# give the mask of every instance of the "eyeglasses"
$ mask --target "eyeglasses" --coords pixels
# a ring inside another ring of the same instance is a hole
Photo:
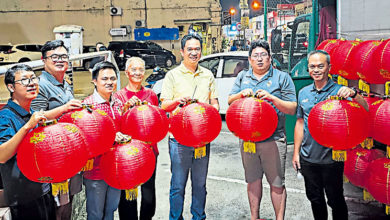
[[[185,50],[189,53],[195,52],[196,53],[200,53],[201,52],[201,48],[199,47],[195,48],[188,48]]]
[[[259,59],[260,57],[263,58],[267,58],[268,57],[268,53],[264,52],[257,54],[252,54],[251,57],[253,59]]]
[[[136,73],[137,72],[141,73],[145,73],[145,69],[143,68],[130,68],[130,73]]]
[[[51,58],[52,61],[59,61],[61,59],[63,61],[67,61],[69,60],[69,56],[66,54],[52,54],[51,56],[47,56],[47,58]]]
[[[113,82],[116,81],[117,81],[117,77],[113,76],[114,77],[104,77],[100,79],[105,82],[109,80]]]
[[[26,87],[32,83],[34,84],[38,84],[40,79],[39,77],[31,77],[33,78],[28,78],[14,81],[14,83],[18,83]]]
[[[317,65],[310,65],[308,66],[309,70],[314,70],[315,68],[319,68],[317,69],[321,70],[325,69],[325,65],[319,64],[321,65],[315,66]]]

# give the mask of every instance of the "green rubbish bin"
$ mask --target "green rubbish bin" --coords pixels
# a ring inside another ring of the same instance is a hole
[[[294,140],[294,131],[296,120],[296,115],[286,115],[286,129],[287,143],[289,144],[293,144]],[[307,75],[305,76],[292,76],[293,81],[295,86],[297,97],[299,92],[299,91],[304,87],[312,83],[313,81],[311,77]]]

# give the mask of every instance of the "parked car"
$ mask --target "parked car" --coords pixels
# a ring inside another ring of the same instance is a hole
[[[249,68],[248,55],[248,51],[232,51],[230,52],[218,53],[205,56],[200,59],[199,64],[200,65],[208,69],[213,73],[216,80],[217,87],[219,96],[220,114],[226,114],[228,107],[228,96],[238,73],[245,69],[247,70]],[[161,91],[163,78],[154,84],[152,88],[159,98]]]
[[[124,69],[125,64],[127,59],[134,56],[139,57],[145,60],[146,67],[152,67],[159,66],[170,67],[176,63],[176,58],[171,51],[167,50],[163,48],[159,45],[153,42],[149,41],[110,41],[108,47],[109,50],[113,51],[115,59],[120,69]]]
[[[21,62],[26,62],[34,60],[38,60],[42,57],[41,52],[42,45],[32,44],[18,44],[16,45],[10,46],[10,49],[8,46],[8,50],[7,50],[0,52],[0,64],[9,64]]]

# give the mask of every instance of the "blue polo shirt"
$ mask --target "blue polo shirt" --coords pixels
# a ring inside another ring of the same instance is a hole
[[[338,91],[342,86],[335,83],[329,78],[327,84],[320,90],[316,90],[314,83],[307,86],[300,90],[298,98],[297,118],[304,118],[304,134],[303,141],[301,146],[300,155],[302,159],[306,161],[311,163],[322,164],[330,164],[335,162],[332,159],[332,149],[323,146],[319,144],[314,140],[310,134],[308,127],[308,117],[311,110],[316,104],[326,99],[330,96],[336,95]]]
[[[45,184],[30,181],[22,174],[17,165],[17,153],[5,163],[0,165],[1,174],[4,187],[5,202],[10,206],[13,206],[27,203],[39,198],[49,192],[50,188],[50,184],[44,183]],[[31,113],[27,111],[10,99],[7,104],[0,112],[0,145],[11,139],[17,132],[31,117]]]
[[[259,80],[254,76],[252,69],[241,71],[238,75],[236,79],[232,89],[229,95],[237,94],[238,93],[245,89],[251,88],[255,92],[260,89],[265,90],[271,94],[285,101],[289,101],[296,102],[296,96],[295,87],[291,78],[289,74],[276,69],[271,66],[269,72]],[[272,136],[264,141],[278,140],[285,137],[285,121],[286,119],[285,114],[280,111],[271,103],[277,113],[278,117],[278,124],[276,129]]]
[[[50,110],[63,105],[70,101],[73,97],[72,89],[68,83],[64,79],[63,83],[58,82],[52,75],[45,71],[42,71],[42,73],[40,76],[39,89],[39,93],[37,97],[33,100],[31,104],[31,108],[35,111],[44,110]]]

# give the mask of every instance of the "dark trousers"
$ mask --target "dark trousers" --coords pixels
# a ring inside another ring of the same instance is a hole
[[[28,219],[41,220],[54,220],[55,218],[55,207],[53,198],[50,193],[46,193],[48,194],[44,195],[39,198],[28,203],[10,207],[11,211],[12,219],[15,220],[24,220]]]
[[[145,183],[141,185],[141,203],[140,220],[151,220],[155,214],[156,206],[155,180],[156,172],[156,168],[151,178]],[[130,201],[126,200],[126,195],[125,190],[122,190],[119,204],[118,208],[119,214],[119,218],[122,220],[138,220],[137,200]]]
[[[327,207],[324,192],[327,198],[327,203],[332,209],[332,214],[333,220],[344,220],[348,219],[348,211],[343,192],[343,180],[344,162],[336,162],[332,164],[316,164],[310,163],[301,159],[301,171],[304,178],[307,198],[310,200],[314,219],[319,220],[327,220],[328,218]]]

